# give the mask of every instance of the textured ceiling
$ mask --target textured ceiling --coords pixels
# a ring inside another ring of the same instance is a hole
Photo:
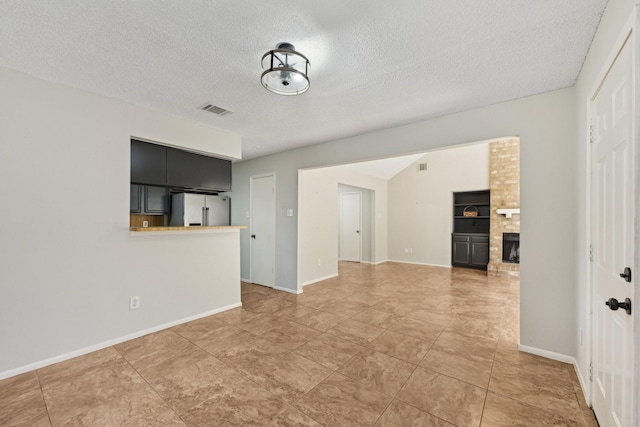
[[[0,1],[0,65],[50,81],[72,86],[189,118],[242,135],[244,159],[439,116],[574,85],[607,0],[398,0],[394,1],[368,0],[287,0],[251,1],[195,0],[48,0],[30,1]],[[261,55],[285,40],[310,59],[311,90],[299,97],[284,97],[267,92],[259,83]],[[222,118],[197,109],[208,101],[235,113]]]

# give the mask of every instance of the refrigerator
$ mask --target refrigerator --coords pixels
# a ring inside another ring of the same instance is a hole
[[[230,225],[230,199],[225,196],[210,195],[187,193],[178,193],[171,196],[171,207],[170,226],[226,226]]]

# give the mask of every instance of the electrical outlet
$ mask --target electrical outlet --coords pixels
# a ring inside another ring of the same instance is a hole
[[[318,258],[317,263],[318,266],[321,266],[321,260],[322,259]]]
[[[404,248],[404,253],[406,254],[410,253],[409,252],[408,248]]]
[[[408,248],[408,253],[412,254],[413,253],[412,248]]]
[[[148,221],[144,220],[146,221],[143,221],[143,227],[146,228],[147,228],[149,224],[148,225]]]
[[[131,297],[130,298],[130,310],[132,310],[140,308],[140,297],[138,296],[133,296]]]

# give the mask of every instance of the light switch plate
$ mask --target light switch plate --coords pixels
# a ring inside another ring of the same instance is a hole
[[[293,209],[287,209],[287,215],[288,217],[292,217],[293,215]]]

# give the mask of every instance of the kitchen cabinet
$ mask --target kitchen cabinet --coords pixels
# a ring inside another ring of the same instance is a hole
[[[130,189],[130,213],[152,215],[168,215],[170,212],[170,196],[169,189],[165,187],[149,186],[131,184]]]
[[[130,213],[142,214],[142,188],[143,186],[135,184],[130,184]]]
[[[453,222],[452,245],[452,266],[486,269],[489,259],[490,205],[490,190],[459,192],[453,193]]]
[[[135,184],[155,186],[162,186],[180,189],[191,189],[206,192],[218,192],[231,191],[231,161],[210,156],[194,153],[188,151],[140,141],[131,139],[131,183]]]
[[[489,261],[489,234],[474,234],[452,233],[452,265],[457,266],[484,269],[486,269]]]
[[[192,189],[220,191],[231,191],[231,161],[198,154],[172,148],[167,148],[167,184],[173,187]]]
[[[166,186],[167,178],[167,147],[135,140],[131,140],[131,183],[138,184],[155,185]]]

